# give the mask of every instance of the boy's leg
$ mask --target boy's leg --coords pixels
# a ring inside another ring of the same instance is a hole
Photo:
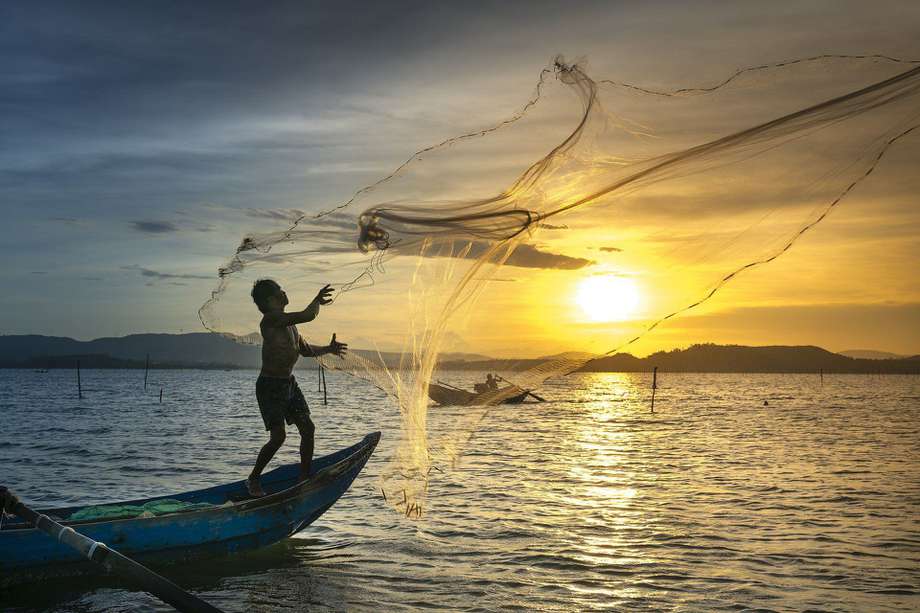
[[[304,481],[309,477],[312,461],[314,446],[315,427],[309,416],[299,416],[294,422],[297,427],[301,437],[300,447],[301,463],[299,480]]]
[[[312,461],[315,427],[310,417],[308,405],[296,381],[292,375],[291,380],[291,394],[286,416],[289,423],[295,424],[301,436],[300,449],[301,460],[299,481],[304,481],[309,477]]]
[[[246,483],[249,493],[254,496],[264,495],[259,479],[263,470],[284,442],[286,435],[284,414],[290,401],[291,387],[291,380],[271,378],[260,376],[256,383],[256,395],[260,411],[265,427],[270,433],[270,439],[262,448],[259,453],[254,467]]]
[[[282,420],[280,423],[273,425],[270,431],[270,439],[261,449],[258,455],[255,466],[247,480],[247,485],[252,495],[264,495],[259,480],[262,472],[272,458],[281,446],[286,438],[285,425]]]

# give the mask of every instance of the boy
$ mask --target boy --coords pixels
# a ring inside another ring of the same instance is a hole
[[[312,459],[315,427],[309,416],[309,409],[292,373],[299,356],[318,356],[331,353],[343,358],[348,346],[336,341],[336,334],[332,335],[331,343],[325,347],[311,347],[299,335],[296,324],[309,322],[316,318],[321,305],[330,304],[333,290],[329,285],[324,286],[313,300],[303,311],[287,313],[283,309],[290,301],[278,283],[270,279],[261,279],[254,283],[251,296],[262,314],[260,329],[263,339],[261,372],[256,384],[256,396],[265,427],[270,433],[270,439],[261,449],[254,468],[246,481],[247,491],[254,497],[265,496],[260,481],[262,471],[286,439],[286,424],[296,424],[301,437],[300,449],[301,459],[299,479],[303,481],[308,478]]]

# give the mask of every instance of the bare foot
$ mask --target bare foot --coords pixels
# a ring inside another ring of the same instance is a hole
[[[246,479],[245,483],[248,493],[253,497],[262,497],[266,495],[265,491],[263,490],[260,482],[258,478],[254,479],[250,477]]]

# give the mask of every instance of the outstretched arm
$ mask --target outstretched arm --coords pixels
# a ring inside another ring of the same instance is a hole
[[[299,337],[300,349],[300,355],[307,357],[318,357],[322,355],[331,354],[336,355],[342,359],[347,351],[347,344],[336,341],[336,334],[333,333],[330,344],[326,346],[311,346],[301,337]]]
[[[265,324],[271,327],[286,327],[297,324],[309,322],[315,319],[318,314],[321,305],[326,305],[332,302],[331,294],[335,290],[327,284],[321,289],[313,300],[303,311],[288,313],[274,313],[266,314],[263,320]]]

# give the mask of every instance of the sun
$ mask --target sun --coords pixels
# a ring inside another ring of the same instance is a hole
[[[635,313],[639,305],[641,297],[638,285],[633,279],[614,275],[590,276],[580,282],[576,295],[576,301],[589,320],[596,322],[605,322],[626,320]]]

